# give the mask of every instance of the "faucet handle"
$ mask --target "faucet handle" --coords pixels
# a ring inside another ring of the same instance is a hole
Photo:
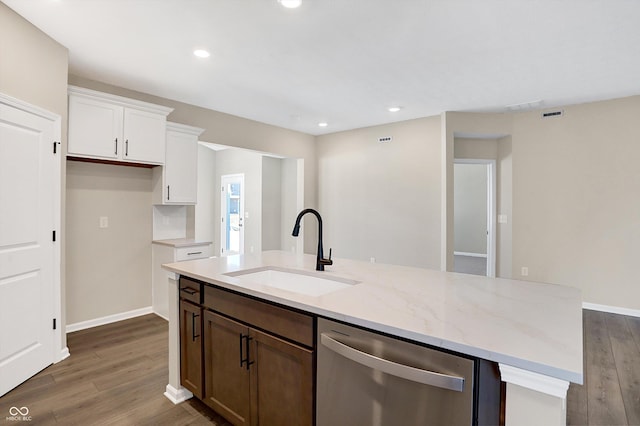
[[[332,254],[332,249],[330,248],[329,254],[329,258],[327,259],[322,259],[321,262],[325,265],[332,265],[333,263],[332,258],[331,260]]]

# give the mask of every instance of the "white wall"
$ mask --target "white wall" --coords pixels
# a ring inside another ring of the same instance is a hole
[[[431,117],[333,134],[318,137],[318,179],[319,208],[324,220],[324,241],[325,253],[332,246],[334,256],[366,260],[375,257],[378,262],[438,268],[440,261],[440,218],[441,152],[440,117]],[[381,136],[393,136],[393,142],[380,144],[377,140]],[[307,227],[316,228],[315,219],[305,219]]]

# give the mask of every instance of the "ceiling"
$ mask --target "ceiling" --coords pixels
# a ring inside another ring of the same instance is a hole
[[[304,0],[299,9],[285,9],[275,0],[1,0],[69,49],[71,74],[311,134],[321,134],[440,114],[444,111],[502,111],[513,109],[542,108],[640,94],[640,1],[627,0]],[[211,51],[209,59],[196,58],[192,53],[197,47]],[[400,111],[392,113],[386,108],[401,105]],[[320,121],[328,122],[328,127],[318,127]]]

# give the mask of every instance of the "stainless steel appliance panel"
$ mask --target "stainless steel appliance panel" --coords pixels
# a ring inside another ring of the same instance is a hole
[[[474,360],[468,359],[324,319],[319,317],[317,340],[318,355],[317,362],[317,426],[350,426],[471,425],[473,420],[473,394]]]

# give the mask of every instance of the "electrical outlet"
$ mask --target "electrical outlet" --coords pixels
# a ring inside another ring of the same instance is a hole
[[[376,263],[376,261],[375,257],[371,257],[370,259],[370,263]]]
[[[108,228],[108,217],[100,217],[99,220],[99,228]]]
[[[529,270],[528,272],[528,267],[522,267],[521,270],[521,276],[528,276]]]

